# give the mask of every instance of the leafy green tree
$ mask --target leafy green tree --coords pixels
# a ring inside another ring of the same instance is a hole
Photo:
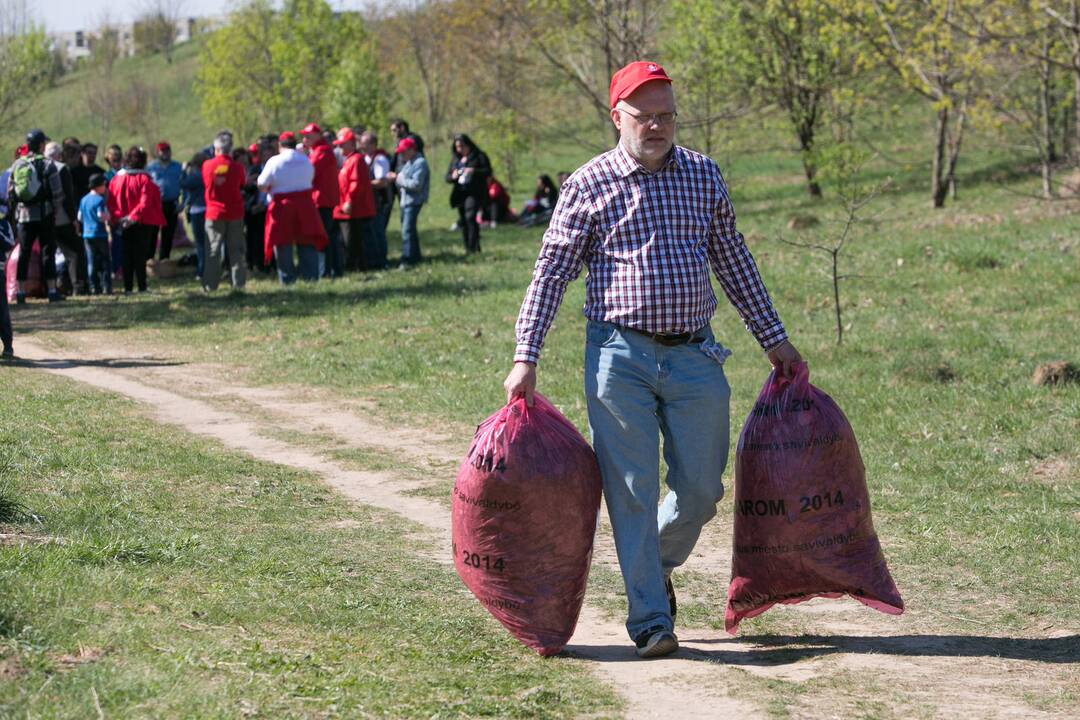
[[[347,13],[336,15],[325,0],[287,0],[278,11],[269,0],[251,0],[232,14],[227,25],[212,34],[202,52],[196,79],[196,90],[201,99],[203,114],[210,123],[231,127],[241,136],[248,136],[271,129],[297,127],[308,121],[321,118],[330,106],[328,92],[349,70],[339,68],[346,59],[358,57],[353,66],[363,65],[362,51],[357,55],[357,38],[363,38],[363,25],[358,15]],[[339,91],[336,102],[342,102]]]
[[[388,126],[392,108],[397,96],[394,86],[378,67],[375,51],[371,45],[361,42],[355,45],[330,76],[326,92],[326,117],[335,126],[353,126],[359,123],[378,130]]]
[[[752,97],[759,107],[777,107],[787,115],[798,141],[809,193],[817,198],[822,192],[816,178],[815,143],[830,95],[854,71],[856,47],[833,3],[820,0],[731,0],[721,3],[704,0],[676,0],[673,7],[674,31],[670,44],[676,58],[691,74],[691,97],[711,113],[717,97]]]
[[[989,61],[997,46],[992,38],[982,31],[972,34],[962,25],[964,17],[985,12],[1001,0],[848,0],[850,16],[868,46],[872,59],[883,64],[906,86],[929,102],[936,116],[931,173],[931,195],[933,208],[943,207],[947,196],[956,192],[956,169],[972,109],[990,84],[996,67]]]
[[[720,130],[723,124],[748,112],[750,104],[743,93],[733,92],[728,80],[727,65],[729,61],[723,53],[723,41],[713,32],[702,32],[702,28],[713,28],[721,26],[721,17],[726,11],[724,6],[711,0],[674,0],[670,17],[669,31],[662,51],[668,71],[676,81],[680,138],[692,137],[703,152],[711,157],[717,151],[720,141]]]
[[[177,29],[177,19],[171,5],[162,0],[158,0],[133,22],[132,39],[138,54],[142,55],[163,54],[167,62],[172,63],[172,53],[176,43]]]
[[[54,68],[53,55],[43,29],[32,25],[17,34],[0,33],[0,124],[9,125],[22,118],[38,91],[48,84]]]

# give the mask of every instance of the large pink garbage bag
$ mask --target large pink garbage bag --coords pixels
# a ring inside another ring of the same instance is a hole
[[[31,259],[25,284],[27,297],[46,297],[45,285],[42,279],[41,270],[40,248],[37,242],[32,245]],[[18,282],[16,277],[18,260],[21,251],[20,246],[16,245],[9,254],[5,268],[6,278],[6,285],[5,290],[9,302],[15,302],[18,289]]]
[[[791,380],[771,372],[743,429],[736,449],[734,542],[732,568],[725,619],[726,630],[734,635],[742,619],[757,616],[777,603],[793,604],[817,597],[837,598],[846,594],[871,607],[889,614],[900,614],[905,606],[887,568],[872,521],[864,468],[854,433],[844,414],[827,394],[810,385],[807,365],[799,363]]]
[[[523,643],[545,657],[560,652],[572,636],[584,598],[602,490],[599,469],[593,450],[572,424],[541,395],[530,409],[520,397],[488,418],[478,428],[469,451],[458,472],[452,497],[452,529],[454,564],[459,575],[483,606]]]

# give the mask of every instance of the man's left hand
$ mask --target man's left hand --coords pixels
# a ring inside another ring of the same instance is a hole
[[[767,356],[772,366],[785,377],[789,378],[793,377],[793,365],[803,360],[797,349],[786,339],[784,342],[768,351]]]

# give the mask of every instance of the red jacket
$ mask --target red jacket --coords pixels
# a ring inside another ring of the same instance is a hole
[[[111,180],[108,191],[107,205],[112,221],[117,222],[126,217],[135,223],[162,227],[166,224],[163,212],[160,191],[149,174],[144,170],[124,169]]]
[[[488,196],[490,200],[503,206],[509,207],[510,203],[510,198],[504,186],[496,180],[492,179],[488,184]]]
[[[225,155],[218,155],[202,164],[203,183],[205,188],[206,220],[242,220],[244,216],[244,207],[242,193],[242,188],[246,180],[246,174],[242,166]],[[219,184],[215,183],[215,179],[223,176],[224,180]]]
[[[375,213],[374,197],[368,167],[363,154],[359,152],[354,152],[346,158],[343,166],[338,174],[338,183],[341,201],[333,210],[333,218],[343,220],[352,218],[361,219],[374,217]],[[343,206],[346,201],[350,203],[350,213],[345,213]]]
[[[337,178],[338,172],[337,162],[331,146],[323,140],[310,148],[309,159],[315,169],[313,180],[312,198],[318,208],[333,208],[338,205],[340,195]]]

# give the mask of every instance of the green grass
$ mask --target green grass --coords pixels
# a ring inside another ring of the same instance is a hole
[[[80,718],[96,715],[95,701],[107,717],[477,717],[565,717],[616,712],[616,699],[571,660],[543,660],[510,638],[462,588],[452,569],[432,564],[413,553],[428,541],[399,518],[349,506],[312,476],[222,451],[212,443],[146,422],[127,401],[29,370],[5,368],[6,397],[0,408],[0,465],[6,468],[2,480],[41,521],[26,518],[3,527],[54,541],[0,546],[0,717]]]

